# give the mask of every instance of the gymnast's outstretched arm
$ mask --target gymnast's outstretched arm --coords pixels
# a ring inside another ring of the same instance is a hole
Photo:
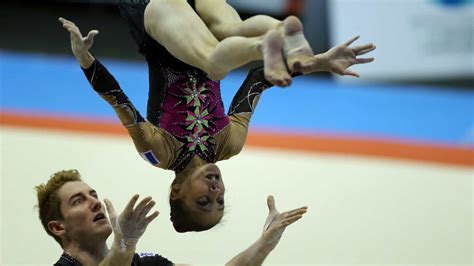
[[[93,57],[89,50],[92,46],[94,38],[98,33],[97,29],[90,31],[86,37],[83,37],[78,27],[72,22],[62,18],[59,18],[60,22],[62,23],[64,28],[70,32],[71,44],[72,51],[81,66],[82,69],[89,82],[95,91],[113,107],[122,123],[125,127],[129,127],[145,121],[122,90],[116,80],[100,62]]]
[[[94,90],[106,101],[112,106],[121,122],[128,131],[134,143],[137,150],[143,159],[155,166],[166,169],[172,161],[172,152],[175,147],[165,135],[162,129],[158,128],[145,120],[136,109],[132,103],[120,87],[118,83],[105,67],[96,59],[92,55],[89,51],[93,43],[94,38],[98,33],[97,29],[90,31],[86,37],[83,37],[79,29],[74,23],[63,18],[59,18],[62,26],[70,32],[71,44],[72,51],[79,63],[86,77]]]
[[[350,75],[359,77],[359,74],[349,69],[352,65],[369,63],[374,61],[374,57],[364,58],[359,58],[358,56],[366,54],[376,49],[375,45],[371,43],[353,47],[350,45],[360,37],[356,36],[349,40],[332,48],[326,52],[314,56],[317,63],[304,74],[308,74],[323,71],[331,72],[340,75]],[[261,93],[265,90],[273,86],[267,79],[266,81],[262,66],[251,70],[234,97],[229,111],[229,115],[247,113],[251,114],[255,109]],[[303,74],[304,73],[292,73],[290,76],[295,77]]]
[[[245,80],[235,94],[228,112],[231,122],[228,128],[217,136],[217,152],[218,160],[224,160],[240,153],[244,145],[247,136],[249,123],[263,91],[273,86],[270,82],[265,79],[264,71],[263,67],[250,70]],[[364,58],[360,58],[359,56],[366,54],[376,49],[375,45],[371,43],[358,46],[351,46],[353,42],[360,37],[357,36],[332,48],[326,52],[314,56],[316,60],[316,64],[305,73],[292,73],[291,76],[294,77],[301,75],[324,71],[331,72],[340,75],[349,75],[359,77],[359,74],[349,69],[352,65],[369,63],[374,61],[374,57]]]

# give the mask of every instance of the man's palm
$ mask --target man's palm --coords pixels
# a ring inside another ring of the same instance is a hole
[[[307,212],[307,207],[303,207],[295,209],[285,212],[281,213],[276,209],[275,205],[275,201],[273,196],[267,196],[267,204],[269,209],[269,213],[265,223],[264,228],[262,235],[263,245],[269,250],[273,250],[276,246],[281,238],[282,235],[287,226],[302,218],[302,215]]]

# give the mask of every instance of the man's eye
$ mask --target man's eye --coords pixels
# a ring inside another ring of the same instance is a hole
[[[81,203],[82,201],[83,200],[79,198],[73,201],[73,205],[77,205]]]

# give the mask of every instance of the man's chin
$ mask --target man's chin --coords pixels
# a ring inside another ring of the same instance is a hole
[[[112,233],[112,229],[109,223],[107,222],[106,226],[105,224],[99,228],[98,229],[98,236],[107,239]]]
[[[105,236],[106,234],[107,239],[112,233],[112,228],[109,226],[108,226],[105,231],[104,234]]]

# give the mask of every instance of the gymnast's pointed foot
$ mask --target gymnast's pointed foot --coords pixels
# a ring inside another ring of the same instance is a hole
[[[291,85],[291,77],[287,71],[282,53],[283,45],[283,39],[280,33],[276,30],[271,30],[264,36],[263,47],[264,67],[265,77],[269,82],[277,86],[284,87]]]
[[[317,62],[315,58],[312,50],[304,35],[303,30],[303,26],[301,22],[296,16],[291,16],[284,20],[284,52],[287,62],[289,68],[291,72],[296,73],[304,73],[309,71],[314,68]]]

